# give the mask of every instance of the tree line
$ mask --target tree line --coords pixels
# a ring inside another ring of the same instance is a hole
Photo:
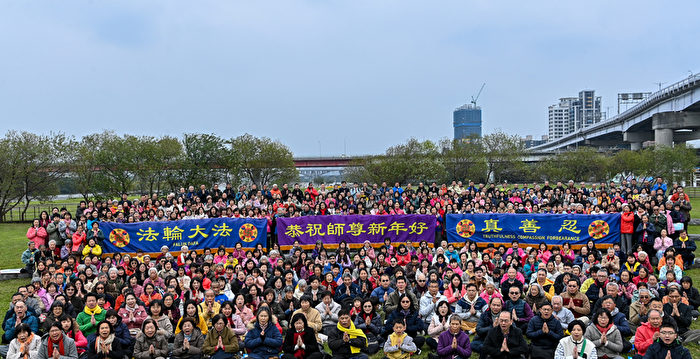
[[[696,150],[685,145],[649,147],[638,151],[612,149],[603,151],[590,147],[582,147],[550,155],[541,159],[534,158],[527,152],[518,136],[510,135],[498,131],[479,138],[471,138],[465,141],[444,139],[436,143],[432,141],[422,141],[412,138],[404,143],[388,148],[384,154],[365,157],[355,161],[346,172],[348,181],[379,183],[385,181],[389,183],[428,182],[449,183],[453,180],[471,180],[476,183],[499,182],[515,182],[566,181],[609,181],[617,176],[626,177],[633,176],[637,177],[660,176],[675,182],[689,179],[698,161]]]
[[[74,189],[85,198],[113,198],[123,193],[133,192],[162,194],[176,191],[181,187],[227,182],[232,183],[248,182],[262,185],[277,182],[295,181],[298,177],[298,172],[294,164],[292,152],[283,144],[265,137],[257,137],[247,134],[228,139],[212,134],[184,134],[182,138],[126,135],[121,136],[111,132],[96,133],[77,138],[58,133],[43,134],[9,131],[0,141],[0,218],[10,211],[19,206],[23,218],[31,200],[42,200],[58,194],[58,183],[68,181]]]
[[[260,185],[295,182],[299,178],[290,149],[278,141],[246,134],[228,139],[212,134],[184,134],[182,138],[126,135],[121,136],[108,131],[76,138],[59,133],[40,134],[10,131],[0,141],[0,218],[19,206],[23,217],[31,201],[45,199],[58,194],[58,183],[68,183],[84,198],[111,198],[129,192],[164,194],[183,187],[226,182],[236,184],[245,182]],[[445,139],[438,142],[409,139],[404,143],[389,147],[382,155],[363,157],[353,161],[345,171],[345,179],[352,182],[387,183],[430,182],[449,183],[453,180],[472,181],[479,183],[496,182],[575,181],[606,181],[618,176],[661,176],[671,181],[688,180],[698,162],[695,149],[685,146],[646,148],[639,151],[626,150],[603,152],[587,147],[554,154],[540,161],[533,161],[518,137],[498,131],[481,137],[460,141]]]

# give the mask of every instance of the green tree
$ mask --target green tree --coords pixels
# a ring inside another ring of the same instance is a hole
[[[88,202],[90,195],[99,196],[96,192],[98,177],[98,169],[101,165],[98,159],[100,148],[100,134],[91,134],[84,136],[79,141],[72,138],[69,147],[73,150],[69,152],[70,164],[70,170],[72,175],[72,181],[77,192],[82,195],[83,199]]]
[[[0,218],[4,218],[5,214],[21,204],[21,220],[25,220],[25,215],[31,201],[38,199],[45,199],[58,193],[58,180],[67,172],[68,166],[65,155],[69,140],[62,134],[37,135],[27,132],[20,132],[10,131],[0,141],[0,145],[3,149],[0,154]]]
[[[251,182],[261,186],[275,182],[290,182],[296,180],[299,174],[295,166],[292,153],[287,146],[278,141],[274,141],[266,137],[259,138],[249,134],[245,134],[230,140],[231,147],[227,162],[230,173],[240,172],[242,176]]]
[[[175,171],[179,161],[182,157],[182,146],[179,140],[173,137],[166,136],[159,138],[148,136],[137,137],[132,139],[137,145],[137,151],[139,155],[136,157],[135,166],[133,170],[135,176],[138,180],[140,188],[142,193],[156,194],[160,194],[168,172]]]
[[[476,182],[486,182],[487,166],[485,160],[484,148],[478,138],[473,138],[468,141],[464,141],[445,139],[441,140],[440,145],[442,149],[442,158],[447,174],[447,182],[454,180],[472,180]]]
[[[524,156],[524,148],[518,135],[509,135],[499,130],[493,133],[483,136],[480,142],[483,148],[487,172],[487,179],[499,182],[508,172],[512,171],[522,165],[522,160]]]
[[[218,182],[224,177],[222,167],[225,164],[223,154],[226,152],[224,140],[213,134],[185,134],[182,141],[182,144],[184,152],[176,162],[177,173],[167,178],[167,181],[172,189],[182,186],[186,187],[190,185],[197,187],[202,184],[206,184],[210,185]]]
[[[683,145],[677,145],[673,147],[663,146],[656,146],[652,148],[648,148],[643,151],[643,155],[648,156],[651,160],[652,168],[649,169],[648,175],[653,176],[658,176],[662,177],[669,182],[678,182],[689,179],[698,161],[698,157],[694,148]]]
[[[405,183],[412,181],[418,181],[441,180],[445,178],[447,173],[437,145],[431,141],[420,141],[412,137],[405,143],[389,147],[384,155],[366,157],[350,164],[345,176],[354,181],[366,181],[380,183],[384,181],[392,183],[396,182]]]

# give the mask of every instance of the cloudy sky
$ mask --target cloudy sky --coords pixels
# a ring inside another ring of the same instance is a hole
[[[700,2],[594,1],[580,2],[352,0],[264,1],[7,1],[0,2],[0,134],[12,129],[39,132],[59,131],[78,136],[107,129],[122,133],[157,135],[205,132],[231,138],[246,132],[283,141],[298,156],[378,153],[411,137],[435,140],[452,136],[452,110],[465,103],[487,82],[478,103],[483,107],[484,133],[500,129],[513,134],[546,134],[547,106],[588,87],[603,96],[603,106],[615,114],[617,92],[656,90],[660,81],[669,84],[699,70]]]

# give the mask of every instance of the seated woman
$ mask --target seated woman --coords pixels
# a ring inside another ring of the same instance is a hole
[[[429,347],[434,350],[437,349],[439,336],[450,328],[450,324],[449,320],[452,314],[447,301],[442,300],[437,303],[437,308],[432,318],[427,331],[429,336],[426,341]]]
[[[425,337],[418,334],[420,332],[424,330],[424,321],[418,317],[418,313],[415,309],[411,297],[404,294],[399,299],[399,304],[398,308],[389,314],[386,321],[386,325],[384,331],[384,337],[388,337],[393,331],[393,323],[397,321],[405,321],[406,325],[405,331],[412,339],[419,350],[425,342]]]
[[[87,359],[121,359],[125,356],[127,356],[128,350],[122,346],[121,342],[117,338],[112,324],[109,321],[105,320],[98,324],[96,335],[92,336],[87,349]]]
[[[133,352],[133,348],[135,343],[135,339],[131,336],[128,328],[126,324],[122,323],[121,318],[118,314],[114,309],[111,309],[106,312],[105,320],[109,322],[114,330],[115,338],[119,342],[121,346],[124,350],[126,354],[124,355],[131,357]],[[95,333],[88,338],[88,342],[95,339],[91,337],[95,335]]]
[[[170,341],[173,336],[173,328],[171,323],[169,317],[162,314],[163,305],[161,300],[154,300],[151,304],[149,309],[150,313],[149,318],[154,319],[158,326],[158,334],[163,335],[166,339]]]
[[[141,329],[142,325],[147,318],[148,315],[144,307],[138,304],[135,294],[130,292],[125,295],[125,305],[120,308],[118,312],[119,316],[122,318],[122,322],[127,325],[132,336],[132,337],[136,337]]]
[[[37,357],[39,349],[41,345],[42,337],[33,333],[30,326],[25,323],[20,323],[15,331],[16,337],[10,342],[6,358],[9,359],[33,359]]]
[[[585,326],[583,322],[577,319],[572,322],[568,325],[568,331],[572,334],[560,340],[555,352],[554,359],[577,358],[596,359],[598,358],[595,344],[590,340],[584,337]]]
[[[249,351],[249,357],[253,359],[267,359],[273,356],[278,356],[283,342],[280,332],[271,321],[271,313],[267,307],[261,307],[258,311],[255,325],[247,334],[245,340],[245,346]]]
[[[203,347],[203,352],[212,359],[230,359],[234,358],[234,355],[239,349],[237,336],[233,332],[226,324],[226,320],[223,315],[217,314],[212,319],[213,326],[207,335]]]
[[[74,318],[71,317],[66,314],[62,316],[59,320],[61,324],[62,329],[67,336],[74,340],[78,354],[79,356],[86,352],[88,344],[88,341],[81,331],[80,332],[79,326]]]
[[[378,352],[381,344],[385,341],[381,335],[384,329],[381,317],[376,311],[371,299],[366,299],[362,301],[361,312],[357,315],[355,317],[354,323],[356,328],[362,330],[367,338],[367,347],[361,349],[367,354],[372,355]]]
[[[247,329],[241,318],[236,314],[233,303],[229,301],[226,301],[221,304],[220,314],[224,315],[228,327],[232,329],[234,333],[239,337],[239,341],[243,340],[247,332]]]
[[[172,353],[173,359],[200,359],[202,356],[203,348],[205,339],[201,332],[197,327],[194,319],[190,317],[184,317],[180,323],[179,332],[175,337],[174,344],[174,349]]]
[[[208,331],[207,323],[199,311],[199,307],[196,302],[192,300],[188,300],[184,306],[184,312],[178,323],[176,327],[175,334],[178,334],[180,330],[180,325],[183,317],[189,317],[193,318],[196,322],[196,326],[199,328],[203,335],[206,335]]]
[[[443,359],[465,359],[469,358],[472,352],[468,334],[462,330],[462,319],[457,315],[451,315],[448,322],[449,328],[448,330],[441,333],[438,338],[437,349],[438,358]]]
[[[283,348],[283,354],[282,359],[323,359],[324,355],[320,352],[318,343],[315,336],[315,331],[308,326],[304,313],[297,313],[292,318],[284,339]]]
[[[610,359],[622,359],[621,353],[623,349],[623,339],[619,330],[614,324],[609,311],[604,308],[600,308],[595,313],[592,320],[592,325],[589,325],[585,333],[585,338],[591,340],[595,346],[597,354],[601,357],[605,356]]]
[[[167,358],[169,350],[167,341],[164,336],[157,334],[158,329],[157,324],[153,319],[146,319],[143,324],[140,332],[136,339],[133,356],[136,359],[163,359]]]

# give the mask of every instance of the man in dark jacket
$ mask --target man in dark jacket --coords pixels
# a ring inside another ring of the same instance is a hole
[[[660,335],[660,339],[654,342],[647,350],[644,357],[646,359],[664,359],[668,357],[670,351],[670,357],[674,359],[690,359],[692,358],[688,349],[683,346],[678,338],[678,334],[674,325],[670,322],[666,322],[661,325],[659,333]]]
[[[470,342],[473,352],[481,354],[481,350],[483,346],[486,337],[491,329],[498,325],[498,317],[502,310],[503,306],[503,302],[501,298],[496,297],[492,297],[487,310],[481,315],[476,328],[476,335],[474,341]]]
[[[687,332],[692,321],[691,307],[681,302],[681,298],[682,296],[679,288],[674,286],[668,290],[668,303],[664,304],[663,309],[665,318],[667,316],[674,318],[678,326],[678,332],[681,336]]]
[[[367,340],[365,335],[360,329],[356,329],[352,321],[349,308],[342,308],[338,314],[338,326],[330,331],[328,338],[328,345],[332,352],[332,357],[339,359],[368,359],[368,356],[359,351],[367,346]]]
[[[527,352],[528,346],[519,328],[513,325],[512,314],[506,311],[502,311],[499,315],[498,320],[498,326],[491,329],[486,338],[482,350],[482,355],[487,359],[498,359],[523,358]]]
[[[549,359],[553,357],[557,346],[560,339],[564,336],[562,327],[560,323],[552,314],[553,310],[551,304],[547,302],[541,305],[539,309],[539,315],[534,317],[529,321],[526,334],[531,341],[531,359]]]

